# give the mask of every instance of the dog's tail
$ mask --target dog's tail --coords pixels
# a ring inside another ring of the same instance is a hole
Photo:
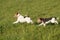
[[[59,17],[55,18],[58,20],[59,20]]]
[[[59,17],[52,17],[55,18],[57,20],[59,20]]]

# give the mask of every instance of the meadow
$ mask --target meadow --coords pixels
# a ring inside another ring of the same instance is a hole
[[[43,26],[38,26],[38,24],[36,24],[36,21],[38,17],[47,17],[45,18],[50,17],[59,17],[60,19],[60,0],[0,0],[0,40],[60,40],[60,20],[58,20],[59,24],[57,25],[52,25],[50,24],[45,27]],[[16,22],[16,18],[13,17],[16,12],[18,12],[23,15],[27,14],[31,17],[34,22],[34,24],[29,24],[25,23],[21,24],[23,23],[13,24],[12,24],[15,20]]]

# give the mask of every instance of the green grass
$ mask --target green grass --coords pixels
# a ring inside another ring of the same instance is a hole
[[[37,21],[35,20],[39,17],[50,17],[55,16],[56,17],[60,17],[60,0],[0,0],[0,40],[60,40],[60,24],[56,25],[47,25],[46,27],[40,26],[36,25],[38,24],[26,24],[28,23],[20,24],[22,23],[15,24],[11,24],[16,20],[13,16],[14,14],[19,11],[22,15],[28,14],[32,19],[35,23]],[[60,20],[59,21],[60,23]]]

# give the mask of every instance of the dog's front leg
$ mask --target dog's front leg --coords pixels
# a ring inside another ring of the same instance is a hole
[[[19,20],[18,20],[14,22],[12,23],[15,24],[19,22]]]
[[[39,23],[39,26],[43,25],[45,28],[46,25],[43,21],[40,25]]]
[[[13,24],[15,24],[19,22],[20,21],[17,21],[13,22]]]
[[[39,24],[39,26],[43,25],[45,23],[41,22],[43,23]]]

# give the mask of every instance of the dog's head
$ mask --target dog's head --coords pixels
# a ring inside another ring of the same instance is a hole
[[[13,16],[16,17],[20,16],[20,14],[18,12]]]
[[[38,18],[37,21],[37,23],[41,23],[42,22],[40,18]]]

